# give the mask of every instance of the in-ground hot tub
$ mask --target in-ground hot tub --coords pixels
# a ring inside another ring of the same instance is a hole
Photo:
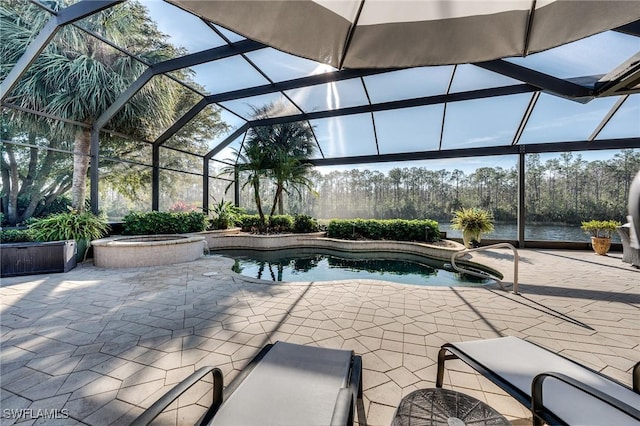
[[[118,236],[91,241],[93,248],[95,266],[107,268],[126,268],[163,265],[191,261],[198,259],[203,255],[206,243],[203,236],[171,234],[166,235],[124,236]]]

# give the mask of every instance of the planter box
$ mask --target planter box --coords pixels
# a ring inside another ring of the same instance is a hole
[[[11,276],[50,273],[67,272],[76,267],[76,244],[75,240],[66,240],[68,241],[18,243],[4,244],[0,245],[1,271],[1,276]]]

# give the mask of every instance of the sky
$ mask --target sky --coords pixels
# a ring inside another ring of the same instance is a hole
[[[347,116],[311,121],[324,156],[352,156],[416,151],[441,149],[510,145],[532,95],[520,94],[508,96],[447,103],[446,110],[442,104],[374,113],[357,116]],[[512,84],[517,81],[472,65],[462,65],[457,67],[449,66],[415,68],[384,75],[365,77],[366,88],[358,79],[287,91],[286,96],[307,112],[368,104],[367,94],[373,103],[397,100],[408,96],[417,97],[445,94],[452,72],[454,76],[450,91],[459,92]],[[524,58],[510,58],[506,60],[561,78],[605,74],[640,50],[638,38],[610,31]],[[596,99],[584,104],[542,93],[520,139],[520,144],[587,139],[614,104],[617,98]],[[224,41],[194,16],[161,1],[145,0],[145,4],[161,31],[169,35],[171,42],[183,47],[190,53],[222,45]],[[248,62],[238,56],[194,67],[195,79],[208,94],[240,89],[268,83]],[[265,49],[246,55],[275,82],[330,71],[330,67],[270,49]],[[631,137],[640,137],[640,93],[629,98],[596,139]],[[242,125],[254,106],[276,101],[282,102],[284,111],[296,110],[281,94],[226,102],[223,117],[234,129]],[[457,168],[495,167],[516,161],[508,157],[438,160],[438,165],[457,164]],[[603,153],[583,153],[583,158],[602,158]],[[230,150],[225,148],[217,158],[230,158]],[[240,36],[224,31],[232,41],[242,40]],[[212,147],[225,138],[220,137],[210,142]],[[385,170],[395,166],[387,164],[378,166]],[[443,114],[447,114],[443,128],[442,123]],[[374,132],[379,140],[375,147]],[[412,167],[407,163],[401,166]]]

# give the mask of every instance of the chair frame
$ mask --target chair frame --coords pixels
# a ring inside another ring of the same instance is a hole
[[[640,422],[640,410],[630,406],[566,375],[556,372],[543,372],[533,378],[530,394],[515,386],[501,376],[498,372],[494,372],[459,348],[453,343],[445,343],[441,348],[438,354],[438,365],[436,383],[436,388],[443,387],[445,362],[452,359],[459,359],[490,380],[523,405],[531,409],[534,426],[540,426],[545,423],[552,425],[570,425],[544,406],[542,387],[544,381],[549,378],[562,381],[610,405],[632,417]],[[559,354],[554,354],[595,374],[603,377],[640,395],[640,362],[635,364],[632,370],[633,389],[590,368],[576,362]],[[532,342],[527,342],[546,351],[548,350]]]
[[[212,383],[213,391],[212,404],[196,424],[203,426],[210,423],[221,406],[258,365],[275,344],[269,344],[263,347],[260,351],[225,389],[222,372],[219,368],[211,366],[200,368],[171,389],[139,416],[131,425],[136,426],[148,425],[157,417],[172,403],[189,389],[209,374],[212,374],[213,381]],[[348,387],[340,390],[330,425],[353,425],[356,411],[358,407],[358,403],[362,403],[363,394],[362,383],[362,358],[352,352]]]

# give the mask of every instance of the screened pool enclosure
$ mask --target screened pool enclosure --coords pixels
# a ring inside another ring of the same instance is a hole
[[[541,20],[555,2],[520,2],[520,12],[508,19],[522,19],[523,26],[496,24],[524,31],[523,43],[503,52],[500,32],[479,43],[474,34],[462,36],[466,24],[451,17],[420,43],[404,41],[416,62],[399,66],[384,62],[379,65],[328,55],[324,64],[267,46],[269,28],[297,26],[301,35],[290,34],[297,45],[307,46],[303,38],[331,40],[334,45],[357,48],[366,60],[368,49],[358,44],[356,25],[346,25],[345,40],[335,40],[335,29],[327,24],[285,25],[291,18],[283,14],[289,2],[93,1],[29,1],[3,1],[2,21],[3,50],[2,79],[3,212],[12,189],[22,178],[11,170],[70,169],[80,134],[84,134],[88,152],[90,209],[100,211],[112,196],[120,207],[111,216],[121,216],[131,209],[166,210],[179,200],[171,195],[173,178],[180,177],[182,191],[199,200],[198,207],[208,211],[213,200],[233,199],[238,203],[247,203],[233,170],[244,158],[240,154],[249,129],[298,121],[311,126],[316,150],[310,161],[319,171],[369,167],[384,169],[420,164],[459,169],[467,161],[484,158],[503,159],[514,168],[512,195],[517,208],[514,240],[525,244],[525,206],[535,183],[527,181],[527,168],[550,156],[573,152],[595,160],[626,152],[629,179],[637,170],[640,145],[640,3],[636,1],[585,2],[558,2],[579,8],[558,12],[555,21],[538,28],[534,16]],[[72,186],[69,172],[50,175],[48,196],[59,195]],[[109,91],[93,87],[82,76],[97,65]],[[261,20],[270,23],[256,40],[239,35]],[[385,2],[356,2],[354,22],[367,16],[368,5]],[[487,1],[478,15],[502,15],[493,9],[497,2]],[[384,53],[399,51],[401,44],[379,48]],[[571,178],[568,166],[557,165],[558,173]],[[438,54],[434,58],[416,58],[429,49]],[[120,193],[127,193],[135,201],[121,202]],[[271,7],[279,12],[272,16],[261,9]],[[588,4],[599,9],[575,12]],[[482,26],[477,34],[494,31]],[[398,2],[400,8],[417,2]],[[466,52],[447,57],[446,52]],[[598,185],[590,180],[581,186]],[[36,80],[38,74],[52,77]],[[451,2],[458,7],[466,2]]]

